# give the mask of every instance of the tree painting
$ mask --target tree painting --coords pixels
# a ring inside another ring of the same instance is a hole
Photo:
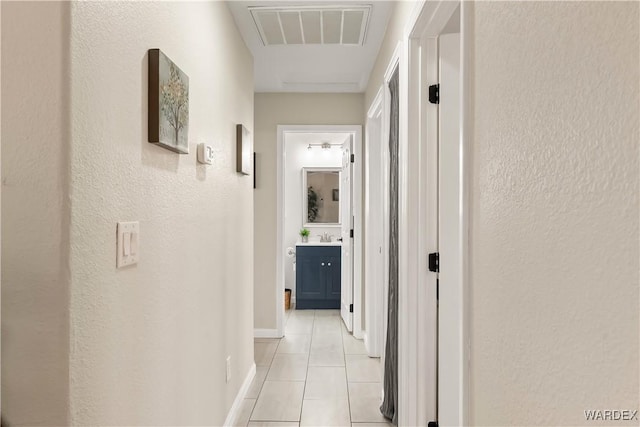
[[[179,134],[188,122],[189,108],[188,104],[189,102],[188,88],[182,80],[180,75],[180,71],[174,63],[170,61],[169,66],[170,75],[169,79],[161,84],[161,110],[168,122],[174,131],[174,142],[176,146],[180,145]]]
[[[154,143],[178,153],[189,154],[188,132],[189,112],[189,77],[159,49],[149,49],[148,53],[149,59],[149,102],[148,131],[149,142]]]

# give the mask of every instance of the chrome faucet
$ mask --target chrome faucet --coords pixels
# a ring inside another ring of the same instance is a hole
[[[320,239],[320,242],[331,242],[333,236],[326,232],[321,235],[319,235]]]

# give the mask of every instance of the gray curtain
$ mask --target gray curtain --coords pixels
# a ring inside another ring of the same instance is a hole
[[[388,322],[385,352],[384,383],[384,400],[380,409],[383,415],[397,425],[398,421],[397,407],[398,403],[398,234],[399,184],[398,157],[399,149],[398,142],[399,112],[399,76],[398,69],[396,69],[389,83],[390,95],[391,95],[389,148],[390,158],[390,205],[389,266],[388,315]]]

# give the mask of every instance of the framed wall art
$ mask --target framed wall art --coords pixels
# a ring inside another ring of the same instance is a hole
[[[163,147],[181,154],[189,154],[188,132],[189,122],[189,80],[187,75],[159,49],[150,49],[148,53],[149,59],[148,128],[149,142],[157,144]]]

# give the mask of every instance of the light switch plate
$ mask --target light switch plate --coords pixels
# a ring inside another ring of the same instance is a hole
[[[117,268],[121,268],[138,263],[139,255],[139,222],[117,222],[117,251],[116,264]]]
[[[197,158],[200,163],[212,165],[213,161],[213,147],[204,143],[200,143],[197,147]]]

